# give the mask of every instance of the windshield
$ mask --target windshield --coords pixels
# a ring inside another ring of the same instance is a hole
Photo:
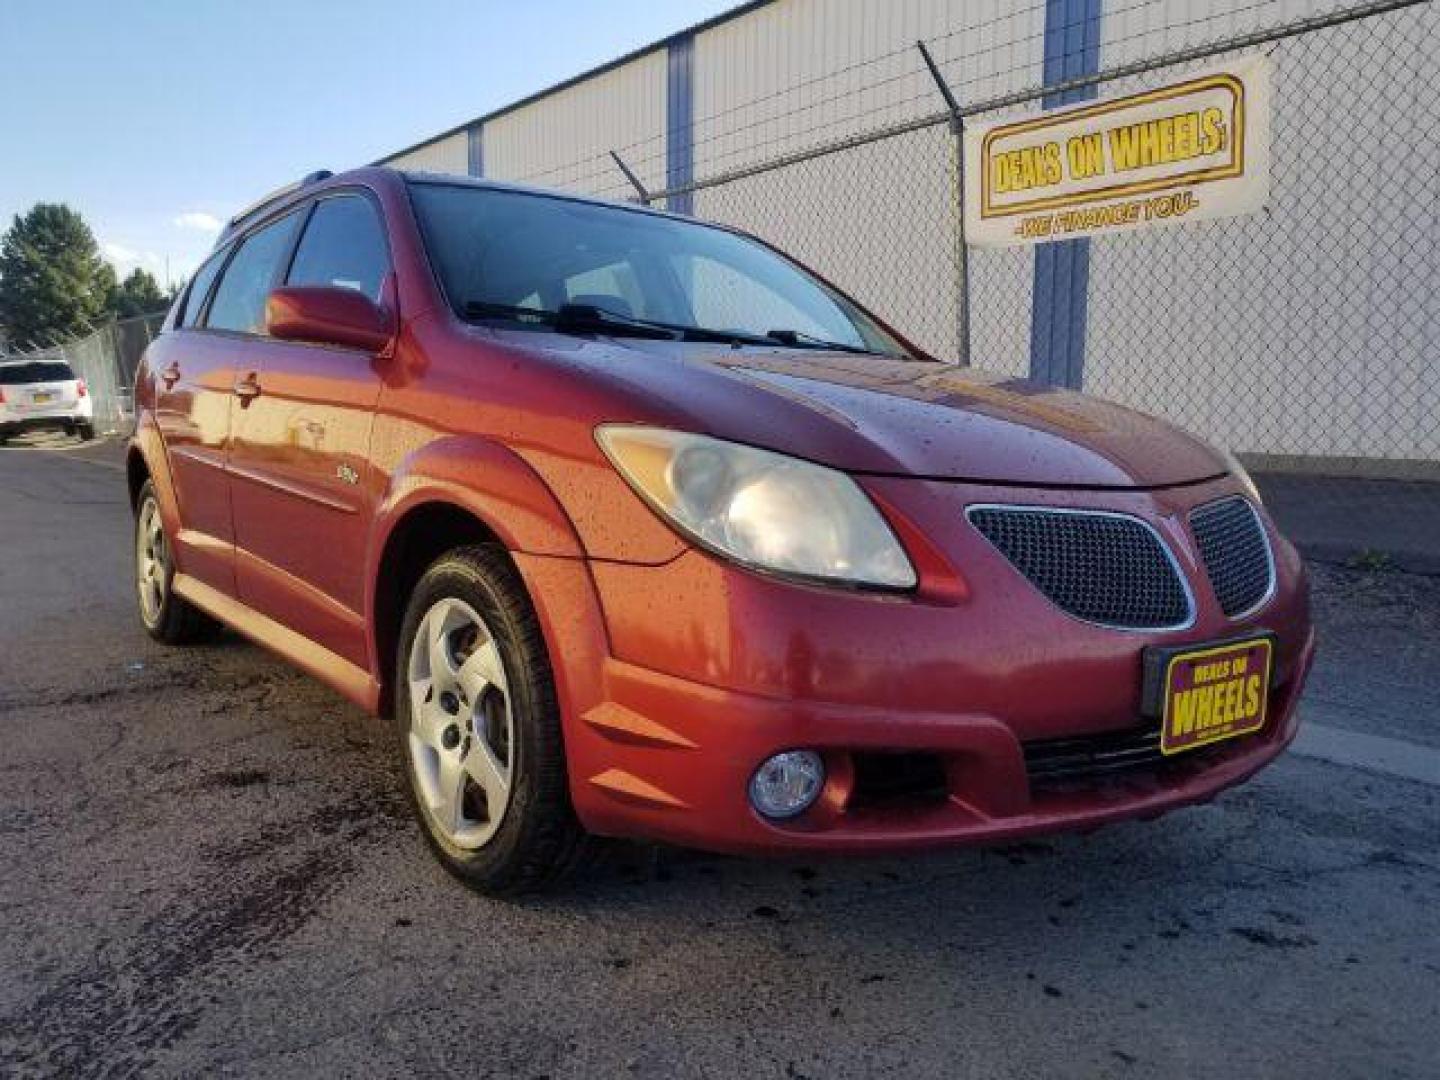
[[[20,364],[0,365],[0,385],[23,385],[33,383],[69,381],[75,379],[74,373],[64,362],[54,361],[34,361]]]
[[[555,313],[566,305],[585,305],[613,325],[597,332],[626,333],[624,322],[700,330],[789,347],[836,347],[902,357],[906,350],[852,303],[764,245],[722,229],[631,210],[518,191],[422,182],[411,185],[426,244],[452,307],[464,318],[535,329],[553,329],[554,320],[526,319],[524,310]]]

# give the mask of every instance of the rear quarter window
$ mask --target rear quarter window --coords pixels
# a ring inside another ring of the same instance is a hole
[[[201,266],[194,276],[184,302],[184,306],[177,321],[177,327],[193,327],[198,325],[205,303],[215,279],[225,260],[229,250],[215,253]]]

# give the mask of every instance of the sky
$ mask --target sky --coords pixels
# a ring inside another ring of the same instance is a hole
[[[738,0],[90,0],[0,0],[0,229],[36,202],[65,202],[82,213],[120,274],[141,265],[163,281],[183,279],[210,248],[221,221],[266,192],[318,168],[341,169],[367,163],[731,8]]]

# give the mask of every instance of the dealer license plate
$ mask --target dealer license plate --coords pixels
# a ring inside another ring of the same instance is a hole
[[[1164,754],[1171,755],[1258,731],[1264,726],[1273,664],[1273,640],[1267,637],[1176,651],[1164,657],[1161,749]]]
[[[47,404],[55,400],[57,396],[54,392],[41,392],[32,394],[32,400],[34,404],[39,405]]]

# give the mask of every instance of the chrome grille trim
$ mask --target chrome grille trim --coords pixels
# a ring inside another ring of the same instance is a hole
[[[1165,755],[1160,747],[1161,733],[1157,723],[1120,731],[1022,742],[1027,777],[1033,794],[1061,790],[1093,789],[1103,785],[1124,783],[1132,779],[1157,780],[1168,770],[1202,768],[1234,748],[1245,740],[1222,740],[1174,756]]]
[[[1273,597],[1277,588],[1277,577],[1273,550],[1268,532],[1256,509],[1248,499],[1232,494],[1191,509],[1189,516],[1190,527],[1200,559],[1222,611],[1230,620],[1241,620],[1263,608]],[[1238,570],[1225,564],[1223,560],[1237,557],[1230,552],[1217,550],[1215,544],[1235,540],[1218,534],[1217,530],[1234,528],[1238,523],[1234,521],[1234,510],[1241,507],[1247,517],[1246,525],[1253,530],[1253,536],[1240,538],[1245,541],[1257,540],[1264,557],[1265,584],[1258,597],[1243,607],[1231,608],[1240,601],[1227,602],[1234,573],[1252,571],[1256,568],[1251,565]],[[1221,515],[1230,515],[1230,521],[1216,520]]]
[[[1160,748],[1161,732],[1157,723],[1117,732],[1031,741],[1022,744],[1028,778],[1033,786],[1047,783],[1098,779],[1112,773],[1163,765],[1166,759]]]
[[[1136,515],[1114,511],[1012,504],[980,503],[965,507],[965,516],[973,528],[1033,587],[1067,616],[1088,624],[1125,632],[1148,633],[1180,631],[1193,627],[1197,616],[1197,607],[1191,584],[1169,545],[1151,523]],[[1160,625],[1130,625],[1089,617],[1067,609],[1053,597],[977,524],[975,516],[984,512],[989,512],[1116,520],[1140,527],[1152,540],[1162,554],[1184,601],[1185,614],[1183,619],[1175,623]]]

